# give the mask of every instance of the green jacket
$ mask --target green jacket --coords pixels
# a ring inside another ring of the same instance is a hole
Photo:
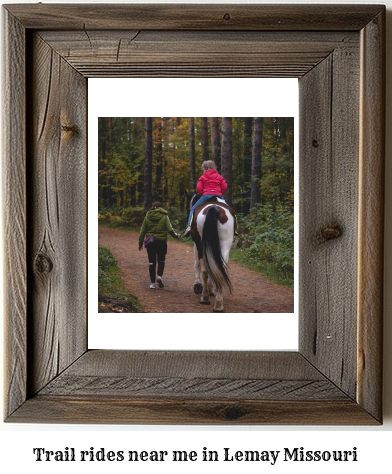
[[[173,229],[170,222],[167,211],[161,208],[156,208],[156,209],[148,211],[144,220],[139,236],[139,247],[141,247],[145,238],[153,234],[154,240],[163,241],[167,241],[167,233],[169,233],[172,237],[177,238],[177,233]]]

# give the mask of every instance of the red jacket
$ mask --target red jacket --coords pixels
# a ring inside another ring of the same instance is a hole
[[[199,194],[204,195],[210,194],[213,195],[223,195],[227,189],[227,185],[225,180],[215,169],[210,169],[205,171],[200,178],[196,187]]]

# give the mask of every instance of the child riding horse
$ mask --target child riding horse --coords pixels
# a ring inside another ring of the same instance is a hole
[[[191,228],[190,228],[192,221],[194,210],[200,205],[206,202],[214,196],[218,197],[222,202],[227,203],[222,196],[227,191],[227,185],[225,180],[216,170],[215,162],[210,160],[202,162],[202,167],[203,173],[199,180],[196,189],[201,196],[199,200],[194,204],[190,210],[187,226],[184,237],[188,237],[190,234]]]

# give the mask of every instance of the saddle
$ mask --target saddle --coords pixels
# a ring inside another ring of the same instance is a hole
[[[218,202],[225,203],[225,201],[220,198],[221,197],[215,195],[210,198],[209,198],[207,202]]]

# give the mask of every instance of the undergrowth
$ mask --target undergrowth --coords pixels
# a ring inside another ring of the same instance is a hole
[[[125,287],[120,275],[120,271],[117,265],[117,262],[108,248],[100,245],[98,245],[98,292],[112,298],[119,299],[131,303],[135,310],[135,312],[143,312],[143,307],[136,297],[129,292]]]
[[[232,252],[232,260],[237,261],[244,264],[250,268],[263,273],[264,275],[280,284],[293,287],[294,283],[294,216],[289,206],[278,204],[275,208],[270,204],[265,205],[257,205],[248,216],[238,216],[239,233],[237,249]]]

